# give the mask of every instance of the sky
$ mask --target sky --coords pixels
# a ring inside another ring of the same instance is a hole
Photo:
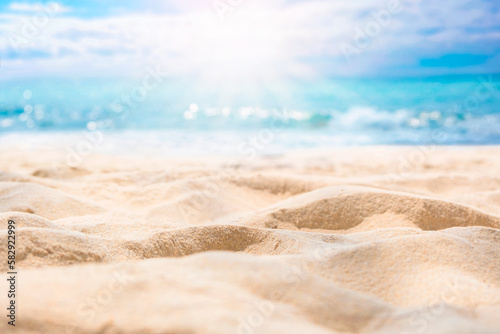
[[[500,3],[496,0],[462,0],[446,1],[424,0],[391,0],[387,1],[365,0],[334,1],[314,0],[192,0],[183,2],[170,0],[105,0],[43,2],[18,0],[10,1],[0,0],[0,79],[25,77],[64,76],[138,76],[146,72],[168,73],[186,79],[193,79],[212,84],[240,81],[254,83],[296,79],[324,79],[334,77],[382,77],[429,76],[492,73],[500,73]]]

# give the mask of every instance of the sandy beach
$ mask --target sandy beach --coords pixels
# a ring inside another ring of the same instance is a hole
[[[235,333],[391,333],[395,334],[428,333],[437,334],[500,333],[500,147],[380,147],[299,151],[281,155],[246,158],[219,155],[191,157],[120,156],[100,153],[89,155],[76,167],[65,166],[65,151],[1,150],[0,168],[1,268],[7,273],[7,222],[16,222],[17,307],[16,327],[9,326],[3,313],[0,333],[114,333]],[[2,278],[0,294],[5,315],[8,285]]]

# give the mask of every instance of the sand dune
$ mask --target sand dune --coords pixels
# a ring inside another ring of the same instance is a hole
[[[8,219],[17,224],[16,260],[19,273],[19,311],[16,329],[0,321],[0,333],[395,333],[500,333],[500,174],[500,148],[441,148],[401,170],[399,161],[410,158],[417,148],[394,148],[376,147],[289,154],[245,160],[232,157],[162,158],[95,155],[87,157],[81,166],[51,168],[65,156],[59,152],[34,153],[3,151],[0,163],[0,215],[3,236],[0,247],[2,259],[6,259]],[[2,306],[7,304],[6,293],[1,293]],[[7,262],[2,260],[0,267],[7,272]],[[8,291],[4,280],[1,291]]]

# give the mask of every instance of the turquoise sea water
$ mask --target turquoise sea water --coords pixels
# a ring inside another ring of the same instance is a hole
[[[335,79],[318,82],[268,83],[260,85],[198,85],[194,82],[137,78],[131,79],[110,79],[92,78],[72,80],[61,78],[0,81],[0,136],[15,133],[44,133],[74,131],[96,131],[146,133],[188,133],[209,139],[225,133],[247,134],[273,132],[282,136],[289,133],[286,143],[295,147],[372,144],[500,144],[500,74],[454,77],[363,79]]]

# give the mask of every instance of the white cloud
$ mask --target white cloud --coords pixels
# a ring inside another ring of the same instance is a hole
[[[246,80],[274,80],[291,76],[307,77],[313,75],[360,75],[394,71],[418,71],[418,58],[436,56],[447,53],[459,53],[472,47],[474,52],[492,52],[491,46],[499,43],[498,29],[493,29],[500,20],[499,12],[491,11],[487,2],[476,1],[473,9],[467,7],[467,1],[445,2],[402,0],[403,11],[391,15],[389,24],[380,28],[379,33],[372,37],[366,47],[361,48],[356,43],[357,33],[366,34],[367,25],[376,23],[372,13],[388,10],[388,3],[370,0],[348,1],[330,1],[313,0],[288,4],[283,1],[268,3],[261,1],[244,2],[227,13],[226,20],[221,21],[213,8],[202,7],[195,11],[190,8],[175,14],[129,14],[121,16],[93,18],[83,18],[53,15],[45,25],[37,25],[33,12],[38,5],[12,3],[9,9],[23,12],[0,15],[5,20],[0,25],[0,52],[7,54],[3,71],[39,73],[46,71],[68,71],[86,73],[139,73],[148,65],[158,63],[179,75],[197,76],[209,82],[222,82],[238,78]],[[347,62],[341,48],[342,42],[352,45],[362,52],[353,55],[351,64]],[[11,36],[24,36],[31,31],[25,42],[13,48]]]

